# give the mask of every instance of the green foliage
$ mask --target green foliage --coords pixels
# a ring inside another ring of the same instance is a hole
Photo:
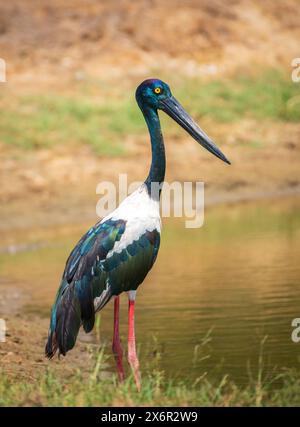
[[[131,94],[112,95],[109,99],[96,99],[91,96],[83,88],[77,87],[76,96],[68,96],[59,93],[39,94],[32,96],[17,95],[3,92],[0,98],[1,115],[0,124],[0,142],[27,149],[50,147],[56,144],[85,144],[93,149],[95,153],[103,155],[122,155],[126,150],[125,140],[129,136],[147,132],[140,112]],[[218,78],[205,82],[197,78],[186,79],[181,78],[182,84],[173,88],[175,95],[191,114],[197,118],[208,116],[215,122],[232,122],[248,117],[259,120],[296,121],[300,120],[300,86],[292,82],[289,77],[276,70],[263,71],[256,76],[239,74],[229,79]],[[174,130],[179,128],[171,125]],[[169,120],[166,126],[170,126]]]
[[[210,118],[218,122],[233,122],[245,117],[250,117],[257,120],[270,119],[285,121],[298,121],[300,118],[300,86],[291,81],[290,76],[285,76],[277,70],[271,69],[262,72],[255,76],[242,74],[238,74],[230,79],[216,79],[203,84],[199,80],[191,79],[186,81],[185,85],[178,91],[181,99],[185,100],[186,107],[197,116],[209,115]]]
[[[124,147],[122,139],[127,134],[132,132],[131,123],[135,121],[131,109],[117,103],[104,105],[91,103],[83,96],[79,99],[55,95],[21,97],[16,104],[7,107],[2,111],[0,129],[0,141],[23,148],[30,149],[67,144],[85,144],[91,147],[96,153],[106,155],[119,155],[123,153]]]

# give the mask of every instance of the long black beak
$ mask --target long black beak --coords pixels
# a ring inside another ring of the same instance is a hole
[[[217,157],[229,164],[231,163],[226,157],[209,137],[205,133],[194,121],[177,100],[172,96],[160,101],[160,109],[166,113],[172,118],[194,138],[198,142],[205,148]]]

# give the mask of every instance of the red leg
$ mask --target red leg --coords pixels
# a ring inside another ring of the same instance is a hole
[[[120,382],[122,382],[123,381],[125,376],[124,373],[123,365],[122,361],[123,353],[120,340],[119,331],[119,296],[116,296],[114,300],[114,331],[112,347],[113,352],[115,356],[116,363],[118,376]]]
[[[134,376],[135,382],[139,392],[141,388],[141,381],[139,369],[139,363],[136,352],[135,334],[134,317],[135,300],[131,298],[131,294],[129,297],[128,324],[128,361],[131,367]],[[135,297],[135,292],[134,295]]]

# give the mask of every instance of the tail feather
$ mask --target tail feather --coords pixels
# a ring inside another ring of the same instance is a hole
[[[86,333],[90,332],[93,328],[95,321],[95,312],[92,293],[92,285],[90,284],[88,278],[84,277],[80,280],[75,282],[76,293],[78,296],[80,303],[81,318],[83,327]]]
[[[57,344],[56,335],[55,331],[52,331],[51,328],[49,328],[48,339],[46,344],[45,351],[46,356],[50,359],[52,359],[55,354],[57,350]]]
[[[67,351],[68,351],[74,347],[81,323],[80,303],[75,291],[74,286],[70,285],[64,289],[62,295],[58,295],[52,311],[52,317],[45,351],[47,358],[53,358],[58,348],[60,354],[65,355]]]
[[[57,295],[55,303],[52,309],[51,319],[47,343],[45,349],[46,356],[50,359],[55,355],[56,351],[65,356],[66,353],[74,347],[81,324],[87,333],[91,331],[94,325],[95,319],[95,312],[103,308],[110,299],[112,295],[111,286],[107,287],[98,298],[93,298],[90,285],[86,280],[82,280],[69,283],[65,280],[63,280]]]

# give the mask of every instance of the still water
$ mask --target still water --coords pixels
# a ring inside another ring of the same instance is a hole
[[[164,221],[161,249],[154,268],[138,291],[136,307],[136,332],[142,366],[150,362],[172,377],[196,379],[205,373],[211,377],[221,377],[225,374],[240,384],[248,382],[250,373],[257,375],[259,354],[262,350],[264,372],[285,367],[300,367],[300,344],[291,342],[292,319],[300,317],[300,198],[212,207],[206,210],[204,227],[197,229],[186,229],[182,219],[168,219]],[[48,315],[68,253],[89,224],[40,230],[32,230],[17,234],[14,241],[10,235],[10,242],[20,243],[21,237],[30,243],[29,249],[7,254],[3,249],[0,255],[0,275],[29,294],[30,298],[22,309],[25,315],[34,312],[44,317]],[[112,328],[112,302],[101,313],[101,341],[110,347]],[[125,294],[122,298],[121,334],[125,345],[127,326],[127,300]]]

